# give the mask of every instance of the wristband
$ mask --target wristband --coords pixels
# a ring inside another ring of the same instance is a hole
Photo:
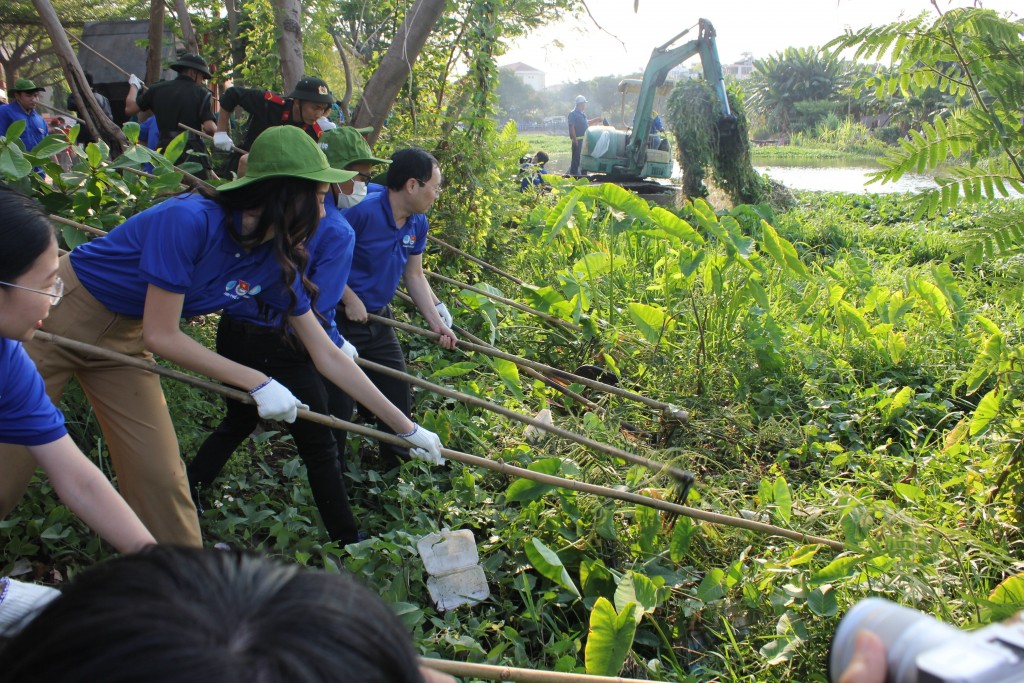
[[[407,433],[399,434],[396,433],[396,436],[403,438],[409,438],[418,431],[418,425],[414,424],[414,428]]]
[[[268,378],[267,380],[247,392],[251,396],[253,395],[261,389],[269,385],[273,381],[273,378]]]

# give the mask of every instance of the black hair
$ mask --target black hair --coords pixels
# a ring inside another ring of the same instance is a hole
[[[276,257],[282,269],[282,280],[289,293],[289,306],[282,312],[281,329],[287,327],[287,319],[294,311],[297,301],[292,285],[297,275],[301,276],[302,285],[309,295],[313,311],[319,292],[317,286],[306,276],[308,259],[306,243],[314,234],[320,222],[320,201],[316,194],[320,182],[290,177],[277,177],[260,180],[233,190],[205,194],[219,203],[226,212],[262,209],[254,232],[243,235],[231,221],[231,237],[243,247],[250,249],[262,243],[270,230],[274,229],[273,241]]]
[[[542,151],[538,151],[533,158],[533,162],[536,164],[543,165],[549,161],[549,156],[546,152]]]
[[[94,79],[93,75],[89,72],[84,72],[85,78],[91,90],[94,88]]]
[[[85,571],[0,651],[0,683],[31,681],[38,683],[138,683],[325,683],[346,680],[364,683],[424,683],[409,634],[381,599],[349,575],[320,572],[240,552],[158,545],[137,554],[115,558]]]
[[[386,185],[391,190],[401,190],[411,178],[421,183],[427,183],[431,178],[435,167],[440,167],[437,159],[423,149],[412,147],[396,151],[391,156],[392,164],[388,167]]]
[[[38,203],[10,186],[0,184],[0,244],[5,245],[0,251],[0,281],[13,282],[32,268],[38,258],[50,245],[55,238],[54,227],[49,223],[48,215]]]

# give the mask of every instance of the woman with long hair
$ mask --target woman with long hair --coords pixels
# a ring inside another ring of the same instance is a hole
[[[191,193],[172,198],[133,217],[107,235],[80,246],[61,259],[57,274],[64,282],[64,299],[44,324],[43,330],[148,360],[154,353],[184,368],[248,391],[256,401],[260,417],[293,422],[302,404],[282,385],[262,372],[224,358],[182,332],[179,319],[216,312],[235,299],[255,297],[268,308],[282,313],[281,319],[304,346],[319,371],[414,445],[414,456],[439,461],[441,443],[436,435],[416,425],[378,391],[355,364],[331,341],[311,310],[316,288],[306,279],[306,244],[324,215],[323,202],[329,183],[346,181],[352,174],[331,168],[317,144],[298,128],[285,126],[268,129],[253,145],[246,175],[207,194]],[[102,429],[121,493],[159,542],[200,545],[198,522],[170,416],[157,376],[144,370],[86,356],[41,342],[27,342],[26,347],[44,378],[50,398],[56,401],[72,374],[79,380]],[[0,445],[0,517],[12,509],[23,494],[36,464],[22,448]]]

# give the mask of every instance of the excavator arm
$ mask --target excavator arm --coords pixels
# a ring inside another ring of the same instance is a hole
[[[628,161],[627,175],[640,176],[646,161],[649,127],[657,90],[665,81],[670,70],[692,56],[699,55],[705,80],[711,85],[718,97],[722,119],[727,122],[734,122],[735,118],[730,109],[726,92],[723,73],[715,41],[716,36],[715,29],[709,21],[703,18],[698,20],[698,38],[675,47],[671,46],[690,32],[689,28],[653,50],[644,73],[633,121],[632,131],[626,143],[626,154]]]

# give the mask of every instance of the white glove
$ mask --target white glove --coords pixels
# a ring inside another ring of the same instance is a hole
[[[26,625],[37,612],[41,610],[52,600],[60,595],[59,591],[53,588],[31,583],[27,583],[4,577],[0,577],[0,636],[12,637],[22,627]]]
[[[356,348],[352,343],[347,340],[343,340],[343,344],[340,350],[353,360],[357,359],[359,356],[358,352]]]
[[[213,135],[213,143],[215,148],[222,151],[229,152],[233,150],[233,142],[228,132],[218,131]]]
[[[411,457],[436,465],[444,464],[446,460],[441,453],[442,445],[438,435],[418,425],[414,424],[413,432],[397,435],[409,441],[414,447],[410,451]]]
[[[435,307],[443,323],[450,329],[453,324],[453,318],[447,306],[442,302],[438,302]]]
[[[331,130],[336,129],[337,125],[329,120],[325,117],[320,117],[316,122],[320,129],[321,133]]]
[[[144,85],[143,81],[134,74],[130,74],[128,81],[130,86],[134,86],[141,91]]]
[[[282,420],[289,423],[296,422],[298,408],[308,408],[308,406],[300,402],[288,389],[272,378],[248,392],[257,401],[259,417],[270,420]]]

